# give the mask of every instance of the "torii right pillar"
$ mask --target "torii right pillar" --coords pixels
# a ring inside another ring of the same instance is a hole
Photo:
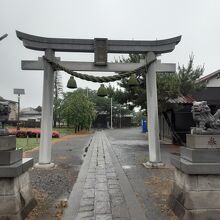
[[[146,73],[146,82],[147,104],[147,113],[148,129],[148,133],[149,155],[149,161],[147,161],[144,165],[145,167],[150,168],[157,168],[163,166],[163,164],[161,161],[160,145],[159,134],[159,130],[158,109],[157,86],[156,76],[158,72],[175,72],[176,68],[176,65],[171,63],[161,63],[159,59],[157,61],[155,53],[151,52],[148,52],[146,58],[146,63],[149,64],[148,69]]]
[[[159,142],[159,130],[158,109],[157,88],[156,79],[156,57],[154,53],[150,52],[149,51],[146,58],[148,63],[154,60],[155,60],[153,63],[151,63],[146,74],[146,83],[147,103],[147,112],[148,130],[148,134],[149,154],[149,161],[145,164],[151,167],[161,165],[160,140]]]

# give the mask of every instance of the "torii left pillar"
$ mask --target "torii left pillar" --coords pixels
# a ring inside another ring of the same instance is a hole
[[[35,165],[36,167],[49,168],[54,166],[54,165],[51,161],[52,136],[52,129],[53,111],[53,107],[54,85],[54,70],[51,64],[44,60],[44,69],[43,88],[43,92],[42,109],[41,130],[40,146],[39,151],[39,163]],[[54,51],[48,48],[45,52],[45,56],[49,58],[50,59],[54,59],[54,55],[55,55]]]

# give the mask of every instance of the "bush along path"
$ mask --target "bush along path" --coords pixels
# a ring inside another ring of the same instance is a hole
[[[62,214],[62,210],[66,205],[65,201],[66,201],[76,180],[80,167],[83,161],[83,156],[91,138],[91,134],[78,134],[76,135],[72,135],[66,136],[57,140],[58,142],[53,143],[52,156],[52,160],[55,164],[55,167],[51,169],[45,169],[33,168],[30,172],[31,181],[33,192],[38,204],[36,208],[30,213],[27,219],[29,220],[60,219]],[[33,157],[36,164],[38,160],[38,150],[37,150],[28,151],[24,153],[25,157]]]

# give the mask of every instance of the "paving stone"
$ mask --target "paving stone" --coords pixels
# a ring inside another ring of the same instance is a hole
[[[111,202],[99,201],[95,203],[95,213],[98,214],[111,214],[111,210],[110,203]]]
[[[112,168],[106,168],[106,173],[112,173],[116,171]]]
[[[80,202],[80,206],[83,206],[94,205],[94,199],[90,198],[88,199],[82,199]]]
[[[108,190],[108,186],[107,183],[97,183],[95,187],[96,187],[96,190],[101,191],[107,191]]]
[[[109,195],[107,191],[96,191],[95,194],[95,201],[109,201],[110,199]]]
[[[108,184],[109,189],[120,189],[120,186],[117,184]]]
[[[83,195],[82,198],[94,198],[95,194],[95,190],[93,189],[86,189],[83,191]]]
[[[114,207],[119,206],[125,202],[123,197],[113,197],[111,200],[111,206]]]
[[[126,218],[118,217],[113,217],[113,220],[130,220],[130,218]]]
[[[94,211],[94,205],[89,205],[85,206],[80,206],[79,212],[90,211]]]
[[[102,176],[98,175],[97,177],[96,175],[96,183],[102,183],[107,182],[107,180],[106,176]]]
[[[87,171],[90,173],[95,173],[96,172],[96,168],[91,168]]]
[[[112,215],[96,215],[96,220],[112,220]]]
[[[94,216],[92,217],[77,217],[77,219],[75,220],[95,220]]]
[[[109,194],[112,196],[117,196],[117,197],[121,196],[122,198],[123,194],[121,190],[122,189],[109,189]]]
[[[94,212],[92,211],[84,211],[86,212],[82,211],[84,212],[79,212],[77,216],[77,220],[81,220],[87,217],[94,217]]]
[[[115,172],[111,173],[108,173],[106,174],[107,178],[110,177],[116,177],[117,176]]]
[[[113,179],[108,179],[108,184],[118,184],[119,183],[116,179],[112,180]]]
[[[96,180],[97,179],[86,179],[85,185],[86,184],[91,185],[95,184]]]
[[[91,184],[86,184],[84,185],[84,189],[94,189],[95,187],[95,182]]]
[[[87,178],[88,179],[95,179],[95,177],[94,173],[88,173]]]

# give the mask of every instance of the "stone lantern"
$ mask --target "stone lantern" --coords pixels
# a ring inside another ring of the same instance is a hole
[[[10,135],[4,125],[8,121],[10,110],[7,100],[6,102],[3,98],[0,98],[0,205],[0,219],[24,219],[30,210],[35,206],[36,202],[32,195],[29,174],[28,169],[33,166],[33,158],[22,158],[23,149],[16,149],[16,135]]]

